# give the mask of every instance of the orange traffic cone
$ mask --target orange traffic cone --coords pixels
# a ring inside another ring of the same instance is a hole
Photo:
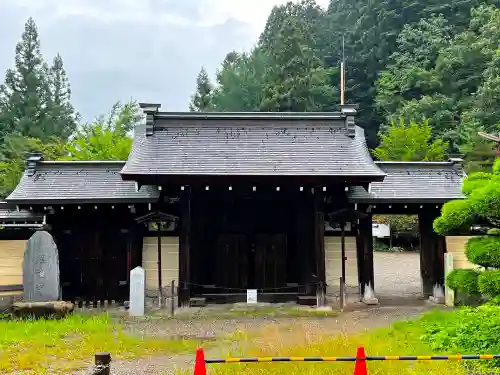
[[[366,356],[365,350],[363,346],[359,346],[357,350],[356,360],[355,364],[354,375],[367,375],[367,371]]]
[[[202,348],[198,348],[196,352],[196,356],[194,370],[194,375],[207,375],[207,371],[206,367],[204,351]]]

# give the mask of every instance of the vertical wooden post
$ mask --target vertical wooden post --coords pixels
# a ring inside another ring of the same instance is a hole
[[[359,220],[357,239],[356,243],[357,245],[358,267],[358,278],[360,283],[362,296],[364,295],[366,286],[369,285],[374,291],[374,272],[373,249],[372,222],[372,215],[369,213],[367,217]]]
[[[95,368],[93,374],[94,375],[110,375],[111,373],[110,371],[111,357],[110,353],[96,353],[95,356]]]
[[[433,221],[440,213],[435,210],[426,210],[419,214],[420,252],[420,269],[422,281],[422,296],[428,297],[433,295],[434,286],[442,287],[444,284],[444,262],[445,244],[444,238],[435,233],[433,229]]]
[[[325,259],[324,236],[324,195],[320,188],[315,188],[313,201],[314,203],[314,251],[316,263],[316,273],[318,285],[317,290],[318,294],[323,296],[326,292],[326,270]]]
[[[172,280],[171,287],[171,315],[174,316],[175,312],[175,308],[174,304],[175,300],[175,280]]]
[[[190,262],[191,250],[190,252],[191,245],[190,241],[191,227],[191,187],[185,185],[185,189],[181,195],[180,203],[181,205],[180,230],[179,247],[179,268],[178,303],[179,307],[189,305],[190,295]]]
[[[157,222],[157,257],[158,279],[158,305],[160,309],[162,306],[163,299],[162,286],[162,253],[161,232],[161,222]]]

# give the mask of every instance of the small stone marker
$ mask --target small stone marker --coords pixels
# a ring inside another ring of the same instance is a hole
[[[257,290],[255,289],[248,289],[247,292],[247,304],[257,304]]]
[[[145,302],[145,270],[139,266],[130,271],[130,295],[129,316],[144,316]]]
[[[24,300],[27,302],[41,302],[56,301],[60,300],[60,281],[58,251],[57,247],[51,235],[45,231],[36,231],[27,242],[24,254],[23,265],[23,278]]]

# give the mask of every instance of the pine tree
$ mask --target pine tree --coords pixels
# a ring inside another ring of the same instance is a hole
[[[78,116],[75,112],[75,110],[71,103],[71,88],[64,67],[62,57],[57,53],[49,72],[49,81],[50,99],[48,107],[48,117],[50,129],[47,129],[51,134],[62,139],[66,139],[76,130]]]
[[[196,92],[192,97],[189,106],[190,111],[195,112],[206,112],[212,110],[212,95],[213,87],[206,71],[203,66],[198,74],[197,81],[197,88]]]
[[[15,132],[25,136],[44,139],[48,136],[45,131],[47,124],[46,120],[47,102],[49,95],[46,74],[48,70],[41,54],[39,36],[36,24],[33,19],[29,18],[25,25],[21,40],[16,47],[15,68],[6,70],[5,82],[0,88],[0,136]]]
[[[284,21],[272,52],[273,67],[267,70],[265,77],[266,85],[260,109],[264,111],[275,111],[282,112],[291,111],[295,112],[312,111],[327,111],[338,104],[336,90],[330,83],[331,76],[336,72],[324,69],[323,62],[315,54],[309,43],[311,36],[303,22],[293,17],[288,17]]]

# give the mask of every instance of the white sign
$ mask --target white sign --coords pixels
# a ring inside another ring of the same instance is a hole
[[[256,304],[257,302],[257,290],[255,289],[248,289],[247,292],[247,304]]]
[[[384,224],[372,223],[372,229],[373,237],[381,238],[390,237],[390,228],[388,225]]]
[[[137,267],[130,271],[130,295],[129,316],[144,316],[145,302],[145,270],[141,267]]]

